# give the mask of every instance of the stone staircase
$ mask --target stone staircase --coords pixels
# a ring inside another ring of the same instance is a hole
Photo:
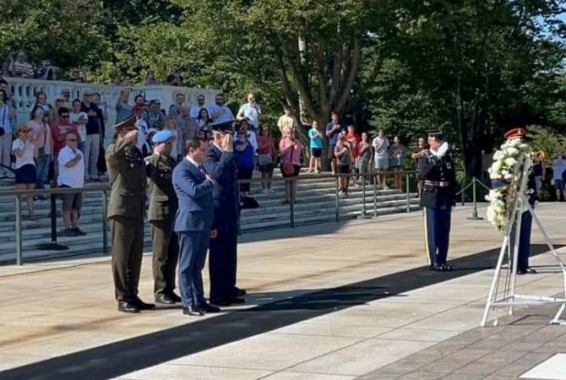
[[[375,202],[373,185],[365,185],[365,215],[363,215],[363,194],[362,187],[351,187],[349,196],[336,198],[335,179],[305,175],[298,181],[297,202],[294,206],[291,215],[291,206],[282,204],[284,192],[283,182],[275,180],[273,188],[276,194],[262,194],[257,183],[252,184],[252,194],[261,206],[256,209],[247,209],[242,211],[241,234],[270,229],[298,227],[304,225],[336,221],[337,216],[340,221],[366,217],[373,217],[375,204],[375,216],[418,210],[418,200],[415,194],[406,194],[398,190],[377,190]],[[22,202],[23,261],[26,262],[77,255],[101,254],[103,250],[103,228],[107,226],[102,217],[103,199],[101,193],[85,193],[81,215],[81,229],[88,233],[85,237],[62,237],[61,202],[57,199],[57,243],[68,246],[68,250],[39,250],[38,245],[51,242],[50,200],[35,201],[37,221],[27,221],[27,206]],[[15,207],[13,198],[0,198],[0,264],[14,264],[16,259]],[[150,237],[151,227],[146,223],[145,236],[146,248],[151,250]],[[9,189],[12,184],[6,181],[0,181],[0,189]]]

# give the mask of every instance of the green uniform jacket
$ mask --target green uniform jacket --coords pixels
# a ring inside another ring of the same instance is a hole
[[[172,178],[172,173],[175,166],[175,160],[171,157],[155,153],[145,159],[147,172],[148,185],[151,193],[148,210],[148,218],[149,222],[162,222],[173,223],[178,207],[178,202],[176,194],[173,187]]]
[[[123,140],[120,142],[112,144],[107,147],[105,154],[108,169],[110,177],[111,193],[108,208],[108,220],[115,217],[134,218],[143,218],[145,210],[145,197],[146,175],[145,164],[141,153],[132,140]]]

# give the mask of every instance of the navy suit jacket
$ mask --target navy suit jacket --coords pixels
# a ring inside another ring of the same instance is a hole
[[[199,169],[184,158],[175,168],[173,172],[173,184],[175,192],[177,195],[179,205],[177,210],[174,228],[174,232],[203,231],[211,231],[214,217],[214,206],[212,194],[214,186],[213,182],[206,179],[205,175],[200,172]]]
[[[213,196],[215,207],[217,211],[215,214],[215,224],[222,223],[232,223],[236,224],[239,220],[240,208],[236,160],[233,152],[224,152],[211,143],[204,164],[205,171],[215,180]]]

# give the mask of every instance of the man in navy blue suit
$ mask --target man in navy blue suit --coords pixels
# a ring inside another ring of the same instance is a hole
[[[210,277],[210,299],[211,303],[222,306],[228,306],[232,304],[240,304],[246,302],[242,296],[246,294],[245,290],[236,287],[238,226],[240,215],[239,192],[237,177],[235,157],[233,151],[233,141],[231,125],[227,123],[212,125],[213,133],[213,141],[210,145],[204,164],[206,170],[214,180],[214,189],[213,193],[214,203],[214,228],[217,232],[217,236],[210,241],[209,269]]]
[[[185,142],[186,157],[173,170],[173,186],[178,199],[179,206],[176,215],[174,230],[178,235],[180,255],[179,266],[179,282],[184,314],[189,315],[203,315],[207,312],[219,312],[220,309],[207,303],[204,297],[202,270],[204,266],[210,237],[215,237],[215,232],[212,228],[214,215],[214,207],[212,194],[215,182],[202,165],[207,152],[207,143],[199,138]]]

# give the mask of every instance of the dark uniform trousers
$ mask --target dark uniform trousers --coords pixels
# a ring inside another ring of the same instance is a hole
[[[451,225],[451,213],[454,202],[454,194],[456,194],[456,186],[454,165],[450,151],[448,149],[442,156],[437,157],[430,151],[423,160],[423,164],[419,174],[419,179],[423,180],[423,189],[420,199],[420,205],[424,210],[425,246],[429,265],[435,267],[442,266],[441,270],[448,270],[452,268],[446,268],[449,245],[449,240]]]
[[[210,239],[209,248],[209,266],[210,288],[210,299],[216,299],[229,300],[236,296],[235,292],[237,272],[237,252],[238,230],[237,220],[214,221],[217,223],[217,238]],[[222,211],[217,209],[215,217]]]
[[[167,221],[152,221],[152,232],[153,260],[152,265],[154,281],[154,293],[157,294],[161,293],[166,294],[172,293],[175,288],[175,283],[176,267],[178,262],[179,250],[179,245],[177,235],[173,230],[172,223]]]
[[[518,258],[517,269],[520,271],[524,271],[529,267],[530,245],[531,240],[532,220],[532,214],[528,211],[522,213],[521,226],[519,240]],[[509,243],[513,249],[514,246],[516,229],[516,228],[513,228]]]
[[[134,218],[115,216],[112,219],[112,269],[115,287],[115,293],[117,301],[127,301],[132,302],[137,296],[142,262],[143,250],[144,222],[142,218]]]
[[[425,242],[429,258],[429,265],[442,265],[446,263],[448,252],[451,221],[451,207],[449,206],[437,207],[439,208],[425,207],[424,211],[426,237]]]

